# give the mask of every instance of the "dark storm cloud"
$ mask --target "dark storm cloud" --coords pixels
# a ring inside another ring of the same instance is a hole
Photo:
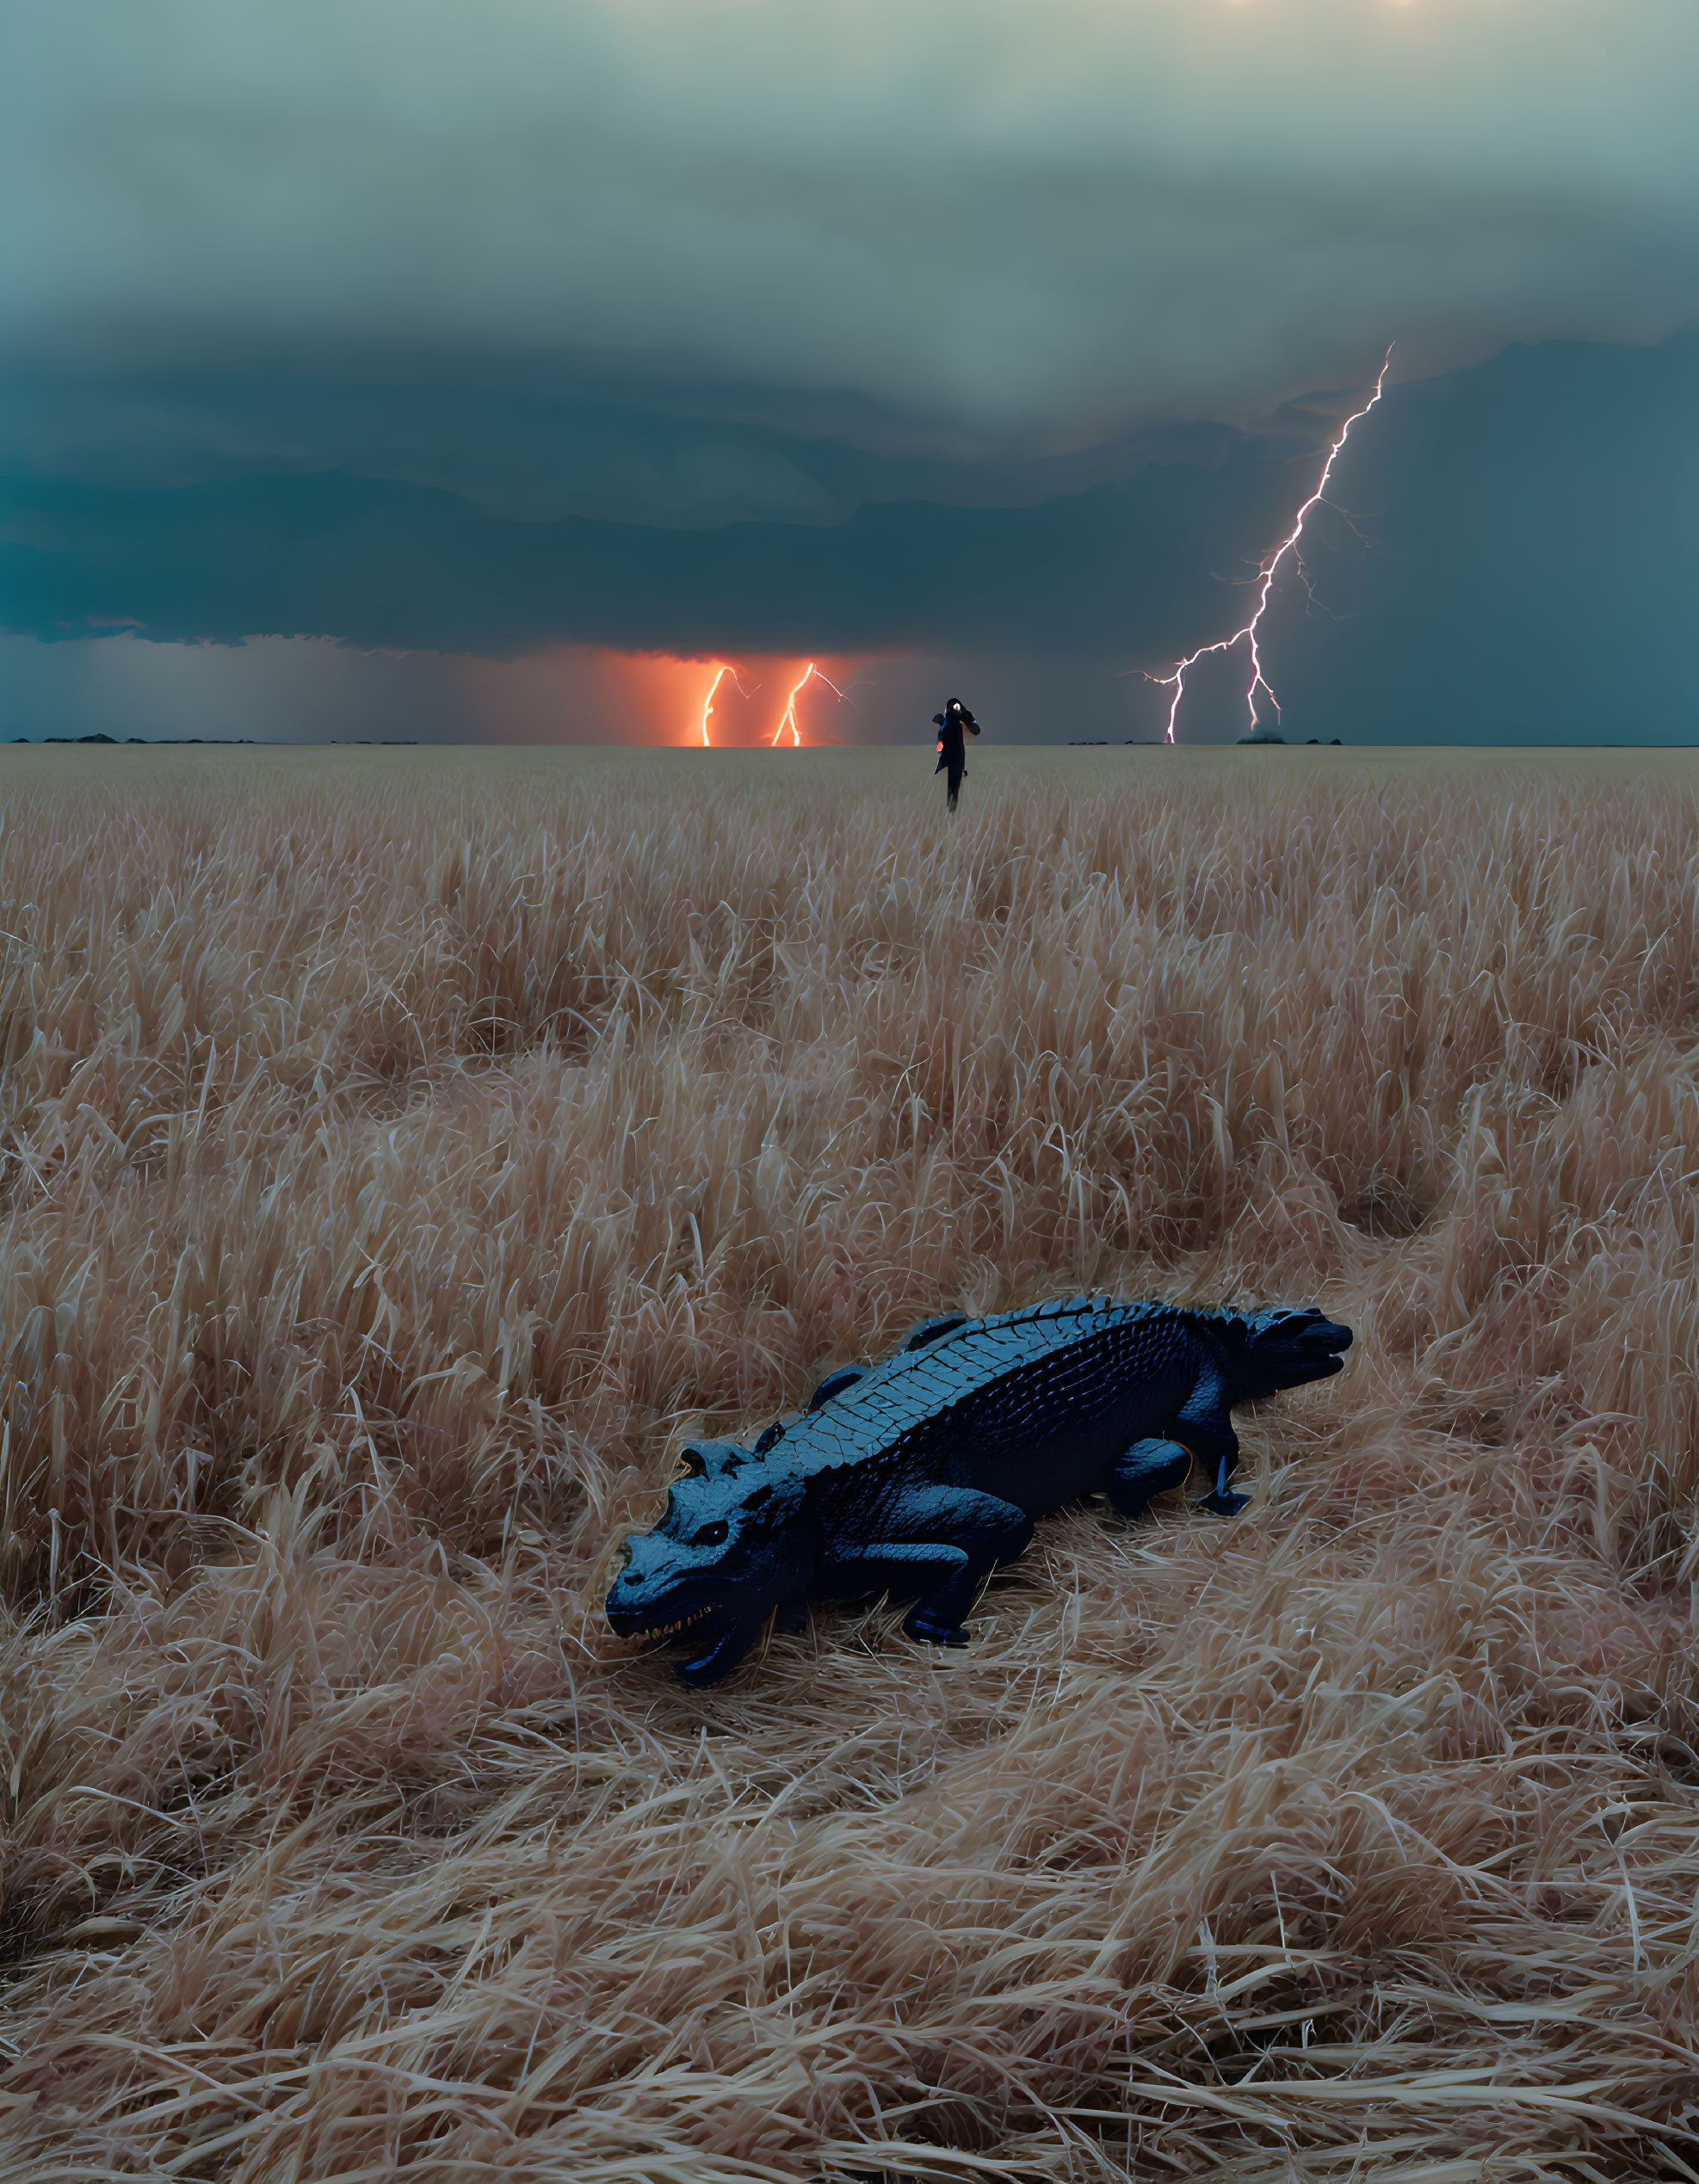
[[[1153,659],[1213,632],[1229,599],[1223,583],[1243,579],[1303,486],[1319,425],[1314,415],[1295,410],[1261,434],[1217,428],[1191,435],[1190,460],[1146,461],[1130,476],[1025,507],[965,507],[916,500],[870,500],[833,526],[739,522],[709,532],[590,521],[520,522],[436,488],[326,472],[120,487],[87,478],[14,475],[3,487],[11,514],[0,553],[0,589],[12,627],[70,637],[131,621],[158,639],[333,633],[361,646],[506,655],[562,640],[680,653],[987,646]]]
[[[266,375],[203,370],[80,371],[17,361],[0,367],[0,472],[125,487],[168,487],[333,471],[355,478],[442,488],[496,515],[534,522],[571,515],[678,528],[711,528],[744,520],[838,523],[867,501],[926,500],[950,505],[1029,506],[1161,461],[1218,463],[1233,435],[1209,423],[1158,426],[1063,454],[985,453],[970,460],[910,449],[880,452],[806,429],[800,416],[784,430],[748,416],[705,415],[704,405],[735,406],[739,391],[677,385],[638,400],[619,383],[583,373],[470,386],[423,380],[400,384],[305,372]],[[1305,429],[1302,416],[1289,414],[1273,429],[1288,437]]]
[[[874,501],[835,526],[741,523],[705,532],[588,521],[521,522],[438,490],[329,472],[144,487],[14,475],[0,582],[10,626],[65,639],[137,620],[158,639],[339,632],[361,646],[505,655],[568,640],[683,652],[911,651],[955,657],[946,678],[982,690],[994,655],[1005,732],[1038,738],[1155,731],[1149,685],[1107,676],[1108,667],[1158,667],[1243,619],[1245,577],[1313,484],[1325,433],[1320,412],[1293,409],[1258,434],[1218,427],[1164,444],[1165,460],[1024,508]],[[1318,509],[1304,540],[1318,604],[1285,582],[1264,624],[1264,655],[1292,735],[1364,740],[1682,740],[1699,735],[1699,659],[1690,596],[1699,552],[1699,340],[1688,335],[1656,348],[1553,343],[1519,348],[1446,378],[1390,388],[1337,466],[1334,492],[1358,527]],[[1195,672],[1181,728],[1189,739],[1235,737],[1245,726],[1241,659]],[[441,732],[473,732],[463,697],[444,683]],[[396,691],[396,719],[433,709],[417,676]],[[41,721],[65,709],[61,682],[42,685]],[[856,715],[841,727],[858,737],[878,725]]]
[[[681,652],[919,648],[1153,665],[1233,625],[1242,580],[1309,482],[1331,410],[1279,410],[1307,389],[1362,389],[1394,334],[1403,376],[1476,362],[1512,336],[1656,341],[1699,312],[1699,14],[1688,0],[868,0],[836,10],[777,0],[156,0],[145,9],[64,1],[0,22],[0,622],[55,639],[127,623],[161,640],[298,633],[370,646],[504,655],[570,640]],[[1472,588],[1447,592],[1443,479],[1488,510],[1494,448],[1466,476],[1429,430],[1480,428],[1467,405],[1428,410],[1414,392],[1375,421],[1388,546],[1371,574],[1341,563],[1361,620],[1292,638],[1300,683],[1331,643],[1353,661],[1395,610],[1491,633],[1498,591],[1622,619],[1634,579],[1618,571],[1588,589],[1565,565],[1516,590],[1548,545],[1461,549]],[[1554,461],[1597,464],[1628,384],[1602,367]],[[1510,466],[1501,490],[1546,508],[1535,470]],[[1445,644],[1398,626],[1406,657],[1438,663]],[[1649,427],[1625,460],[1656,464]]]
[[[791,0],[490,0],[157,1],[146,7],[10,10],[0,73],[0,348],[66,364],[215,366],[264,378],[352,359],[376,387],[435,376],[466,391],[504,384],[514,371],[618,379],[624,408],[671,413],[677,388],[703,428],[744,421],[887,452],[961,457],[1086,447],[1156,420],[1260,412],[1285,393],[1359,379],[1393,334],[1413,337],[1410,369],[1480,355],[1513,336],[1658,336],[1692,312],[1699,279],[1699,134],[1690,126],[1699,24],[1690,0],[1292,0],[1243,7],[1208,0],[860,0],[854,9],[797,8]],[[666,460],[615,415],[606,443],[556,441],[547,513],[646,517],[667,500]],[[720,496],[716,448],[742,513],[805,515],[791,472],[705,429],[706,453],[674,465],[683,516]],[[476,425],[395,474],[484,497]],[[305,467],[337,467],[337,435],[298,408],[287,422]],[[497,434],[487,485],[498,500],[521,466]],[[239,427],[263,464],[276,438],[262,414]]]

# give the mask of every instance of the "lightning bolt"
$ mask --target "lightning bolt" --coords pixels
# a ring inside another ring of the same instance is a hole
[[[772,740],[773,747],[778,745],[787,728],[791,731],[794,747],[800,746],[800,737],[795,713],[796,700],[810,680],[818,678],[841,700],[843,694],[811,661],[801,677],[790,691],[784,713]]]
[[[1248,621],[1226,638],[1200,647],[1179,662],[1167,676],[1146,677],[1160,687],[1172,688],[1173,694],[1165,737],[1169,744],[1176,743],[1176,727],[1188,669],[1206,655],[1227,651],[1242,640],[1249,640],[1251,676],[1245,694],[1252,730],[1257,726],[1256,697],[1259,689],[1266,694],[1278,717],[1281,706],[1263,673],[1258,642],[1258,626],[1268,604],[1276,575],[1288,554],[1295,553],[1301,571],[1304,564],[1298,546],[1307,515],[1325,498],[1331,469],[1351,430],[1381,400],[1393,352],[1389,347],[1368,400],[1345,421],[1330,450],[1315,489],[1298,510],[1292,529],[1276,549],[1259,564],[1257,605]]]
[[[742,695],[742,684],[734,669],[725,664],[717,664],[714,678],[704,697],[700,724],[701,741],[704,747],[711,747],[708,723],[714,711],[714,700],[721,682],[728,674],[732,675],[735,686]]]

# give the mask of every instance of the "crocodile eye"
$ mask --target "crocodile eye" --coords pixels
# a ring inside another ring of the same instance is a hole
[[[695,1546],[716,1546],[725,1542],[729,1536],[729,1524],[724,1521],[716,1521],[701,1527],[693,1536],[690,1544]]]

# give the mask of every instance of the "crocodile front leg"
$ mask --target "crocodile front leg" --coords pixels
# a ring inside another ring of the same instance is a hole
[[[809,1589],[806,1586],[781,1600],[775,1613],[775,1629],[778,1632],[788,1635],[797,1635],[806,1632],[810,1627]]]
[[[1214,1373],[1202,1377],[1195,1391],[1174,1420],[1175,1434],[1195,1455],[1202,1470],[1214,1480],[1213,1490],[1196,1502],[1196,1508],[1222,1515],[1234,1515],[1248,1505],[1249,1497],[1229,1491],[1228,1481],[1239,1463],[1239,1443],[1231,1422],[1231,1411],[1225,1385]]]
[[[1121,1514],[1133,1518],[1140,1515],[1157,1493],[1184,1484],[1192,1467],[1193,1455],[1186,1447],[1172,1439],[1146,1438],[1133,1444],[1117,1459],[1100,1484],[1100,1490],[1106,1491],[1113,1506]]]
[[[1198,1509],[1225,1516],[1235,1515],[1249,1505],[1250,1496],[1230,1490],[1227,1481],[1237,1463],[1237,1450],[1231,1455],[1224,1453],[1218,1459],[1214,1488],[1210,1493],[1202,1497],[1195,1505]]]
[[[929,1643],[957,1645],[969,1642],[963,1619],[982,1581],[996,1564],[1022,1554],[1033,1536],[1033,1521],[1022,1509],[994,1496],[967,1489],[915,1486],[869,1512],[869,1539],[857,1541],[844,1529],[827,1534],[821,1579],[832,1589],[849,1593],[881,1589],[898,1595],[920,1594],[903,1626],[908,1635]]]

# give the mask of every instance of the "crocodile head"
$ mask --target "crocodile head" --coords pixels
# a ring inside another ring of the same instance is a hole
[[[665,1513],[655,1527],[627,1540],[625,1563],[606,1597],[605,1614],[619,1636],[665,1638],[687,1649],[677,1672],[689,1684],[717,1682],[741,1657],[778,1601],[806,1586],[814,1558],[800,1520],[806,1489],[800,1479],[773,1472],[752,1452],[728,1443],[698,1443],[685,1450],[686,1474],[673,1485]]]
[[[1352,1332],[1313,1307],[1276,1307],[1251,1314],[1223,1313],[1220,1320],[1240,1391],[1234,1401],[1253,1400],[1337,1373],[1344,1367],[1341,1353],[1353,1343]]]

